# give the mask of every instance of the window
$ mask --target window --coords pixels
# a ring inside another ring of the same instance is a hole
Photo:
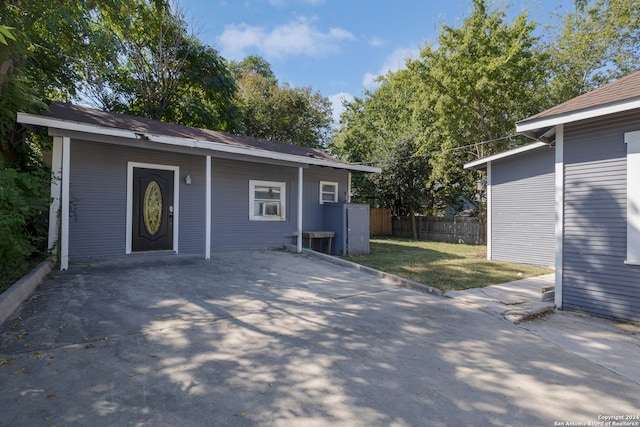
[[[323,204],[325,202],[338,202],[338,182],[332,182],[320,181],[320,204]]]
[[[286,184],[283,182],[274,182],[249,180],[249,219],[253,221],[284,221],[286,217],[285,201],[286,197]]]
[[[625,133],[625,141],[627,145],[627,255],[626,264],[640,265],[640,131],[631,132]]]

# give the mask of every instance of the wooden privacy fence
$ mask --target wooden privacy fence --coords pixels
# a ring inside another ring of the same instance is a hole
[[[384,208],[370,208],[370,235],[375,236],[392,236],[392,218],[391,213],[388,209]]]
[[[419,216],[416,219],[416,226],[419,240],[434,241],[453,243],[461,243],[475,245],[481,245],[486,244],[486,234],[484,221],[475,217],[453,217]],[[393,218],[389,210],[385,208],[370,208],[370,236],[387,236],[412,238],[411,221],[409,217]]]
[[[434,241],[452,243],[459,243],[475,245],[480,245],[485,243],[484,232],[484,226],[482,222],[479,218],[467,217],[446,217],[420,216],[416,218],[416,226],[419,240]],[[392,221],[392,235],[395,237],[401,237],[412,238],[411,220],[408,216],[401,218],[394,218]]]

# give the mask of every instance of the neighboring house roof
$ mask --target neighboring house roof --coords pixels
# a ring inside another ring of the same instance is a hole
[[[100,110],[63,103],[55,103],[46,111],[38,115],[18,113],[18,123],[30,125],[43,126],[54,129],[153,142],[170,146],[195,148],[207,151],[227,153],[274,160],[285,161],[302,164],[325,166],[361,172],[380,172],[380,168],[346,163],[342,162],[319,149],[304,147],[286,143],[253,138],[216,131],[190,127],[122,114],[105,112]]]
[[[549,142],[554,134],[554,127],[559,124],[563,124],[629,110],[640,108],[640,70],[587,93],[574,98],[519,122],[516,127],[517,132],[522,133],[535,139],[541,139]]]

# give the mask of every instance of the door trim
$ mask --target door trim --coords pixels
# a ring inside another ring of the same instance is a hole
[[[179,190],[180,179],[179,166],[164,165],[134,162],[129,161],[127,165],[127,199],[126,222],[126,245],[125,254],[132,254],[133,210],[133,168],[139,168],[169,170],[174,172],[174,197],[173,204],[174,208],[173,221],[173,251],[178,253],[179,231]]]

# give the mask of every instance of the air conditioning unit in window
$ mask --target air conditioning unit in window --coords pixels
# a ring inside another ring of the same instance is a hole
[[[269,203],[262,203],[261,208],[261,215],[264,216],[280,216],[280,203],[278,202],[273,202]]]

